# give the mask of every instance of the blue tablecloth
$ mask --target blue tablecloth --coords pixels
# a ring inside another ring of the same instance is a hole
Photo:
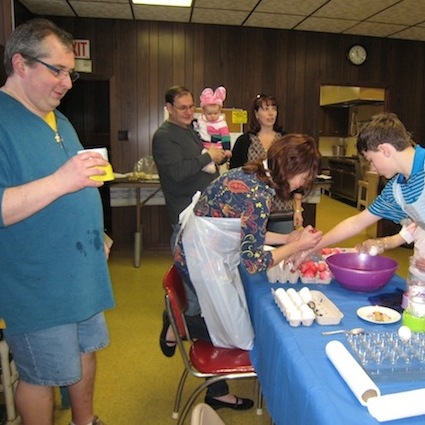
[[[328,285],[307,285],[311,289],[322,291],[345,315],[339,326],[321,326],[314,322],[312,326],[291,327],[275,303],[271,289],[294,287],[297,291],[304,286],[300,283],[293,285],[269,284],[266,274],[250,275],[241,267],[241,274],[255,333],[255,342],[250,356],[259,378],[268,409],[276,425],[317,425],[334,424],[349,425],[375,425],[380,423],[369,414],[367,408],[361,405],[327,357],[325,351],[326,344],[333,339],[339,340],[348,346],[344,335],[324,336],[320,333],[325,330],[344,329],[362,327],[370,331],[374,330],[397,331],[401,323],[381,325],[367,322],[359,318],[356,313],[358,308],[369,304],[368,297],[377,293],[360,294],[345,290],[333,281]],[[425,387],[425,381],[407,382],[391,382],[377,383],[382,395],[396,392]],[[404,289],[406,281],[395,275],[390,283],[379,292],[392,292],[397,288]],[[425,415],[389,422],[393,424],[425,424]]]

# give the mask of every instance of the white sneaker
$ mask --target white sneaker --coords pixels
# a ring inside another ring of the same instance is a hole
[[[103,422],[96,416],[95,416],[89,425],[105,425],[104,422]],[[69,425],[74,425],[72,421],[71,422]]]

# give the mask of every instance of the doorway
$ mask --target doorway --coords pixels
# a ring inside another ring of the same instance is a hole
[[[80,141],[85,148],[104,147],[108,149],[109,158],[111,158],[110,121],[110,111],[109,80],[78,80],[64,98],[58,108],[70,121],[75,128],[79,137]],[[108,234],[112,232],[112,217],[110,203],[110,196],[109,185],[106,184],[99,189],[102,199],[104,214],[104,220],[105,230]]]

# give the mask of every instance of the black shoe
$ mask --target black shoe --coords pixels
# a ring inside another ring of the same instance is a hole
[[[236,395],[236,403],[229,403],[221,401],[211,397],[206,396],[205,399],[205,403],[209,405],[215,410],[222,408],[229,408],[235,410],[247,410],[252,408],[254,404],[253,400],[244,398],[238,398]],[[241,403],[239,402],[242,401]]]
[[[176,346],[176,342],[174,341],[167,341],[166,338],[167,331],[170,325],[168,315],[166,311],[164,311],[163,314],[163,325],[160,336],[160,340],[159,341],[161,350],[166,357],[172,357],[175,353]],[[169,345],[169,344],[173,344],[174,345]]]

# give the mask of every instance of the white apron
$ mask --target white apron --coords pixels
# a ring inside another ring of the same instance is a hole
[[[189,274],[197,295],[202,312],[213,344],[218,347],[239,348],[248,350],[252,349],[254,336],[244,290],[238,268],[240,261],[240,242],[241,224],[240,219],[226,218],[197,217],[193,212],[194,202],[191,206],[190,215],[187,210],[180,218],[184,229],[182,240]]]
[[[410,204],[406,204],[402,193],[401,186],[394,181],[393,186],[393,195],[396,201],[413,222],[415,222],[423,229],[425,229],[425,190],[422,192],[416,202]]]
[[[410,204],[406,204],[402,193],[400,185],[395,182],[393,184],[393,194],[396,201],[407,215],[409,216],[410,220],[418,224],[418,227],[415,232],[413,236],[414,242],[414,258],[425,258],[425,191],[422,192],[416,202]]]

